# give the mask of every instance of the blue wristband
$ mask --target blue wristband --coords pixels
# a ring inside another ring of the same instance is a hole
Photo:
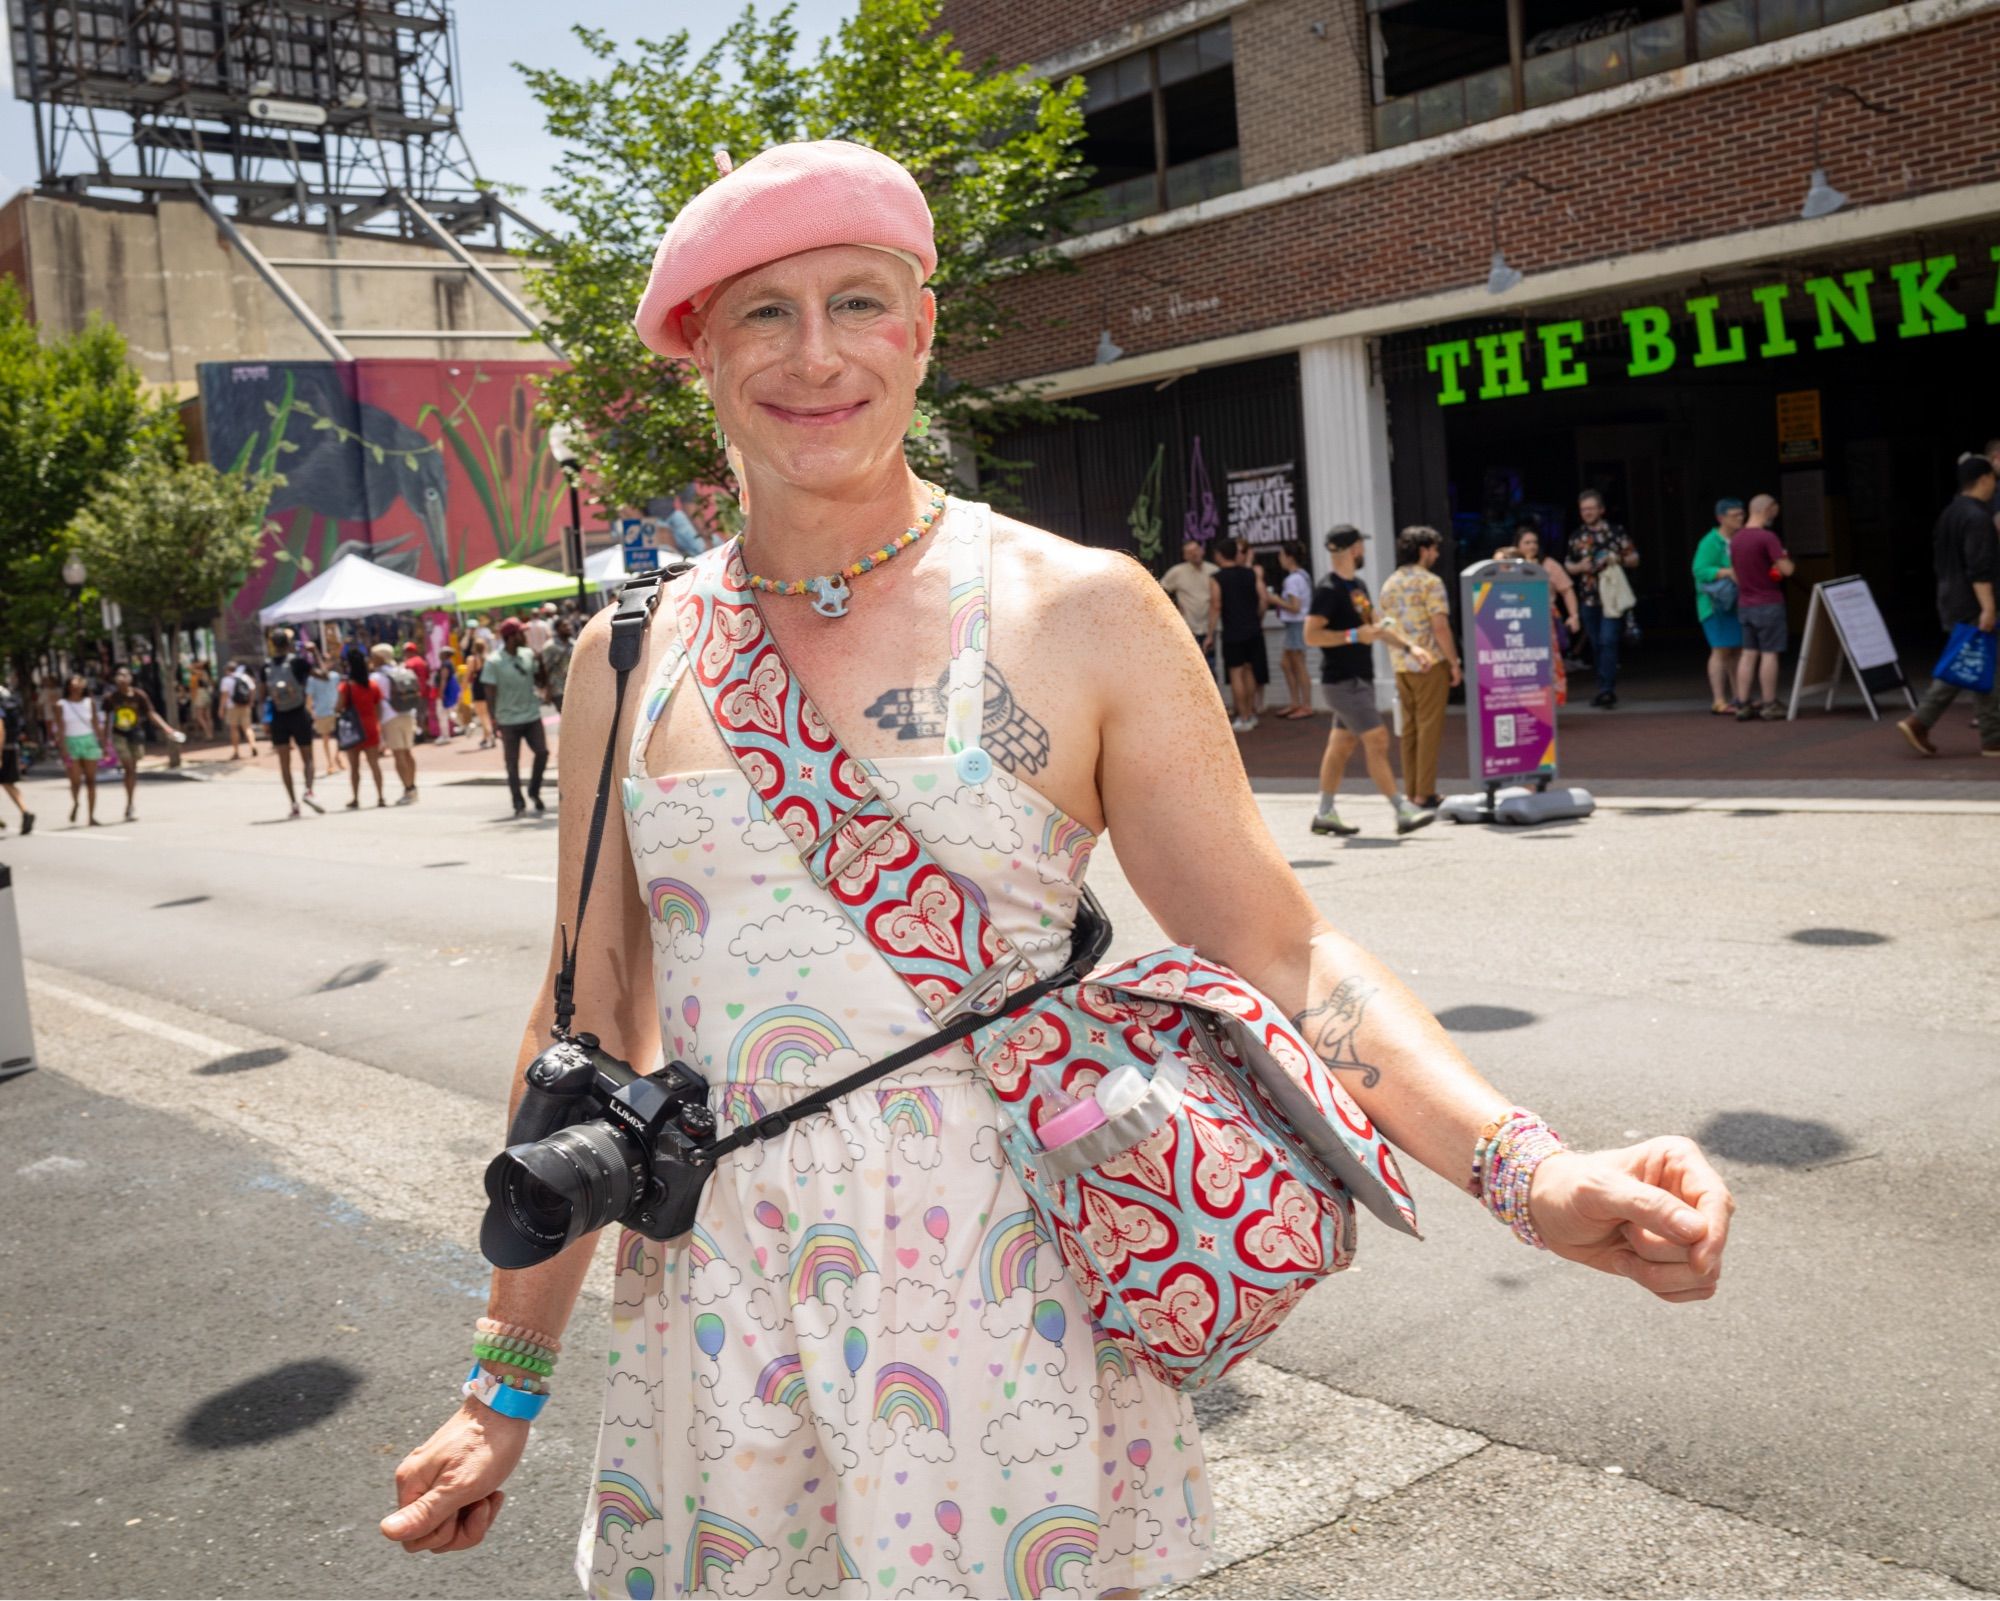
[[[514,1388],[498,1376],[485,1371],[479,1362],[475,1362],[461,1391],[462,1398],[476,1399],[500,1415],[532,1422],[545,1407],[549,1398],[548,1393],[534,1394]]]

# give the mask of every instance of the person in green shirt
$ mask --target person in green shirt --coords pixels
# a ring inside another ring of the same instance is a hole
[[[505,769],[516,818],[526,811],[519,772],[521,747],[525,743],[535,756],[526,794],[538,814],[546,811],[540,792],[548,761],[548,750],[538,683],[539,665],[534,652],[527,647],[525,626],[515,617],[500,624],[498,648],[486,658],[479,680],[489,688],[494,718],[502,740]]]
[[[1735,580],[1730,563],[1730,537],[1743,526],[1747,515],[1743,500],[1726,496],[1715,504],[1716,524],[1701,538],[1692,563],[1697,614],[1710,647],[1707,672],[1712,698],[1712,714],[1733,715],[1737,706],[1730,692],[1743,634],[1732,595],[1729,606],[1720,606],[1706,588],[1718,579]]]

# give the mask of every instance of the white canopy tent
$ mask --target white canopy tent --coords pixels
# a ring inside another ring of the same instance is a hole
[[[611,588],[623,583],[628,576],[622,544],[615,544],[585,557],[585,578],[588,586],[595,589]]]
[[[451,610],[458,602],[453,590],[383,568],[359,554],[351,553],[274,605],[259,609],[259,620],[264,627],[342,620],[423,610]]]

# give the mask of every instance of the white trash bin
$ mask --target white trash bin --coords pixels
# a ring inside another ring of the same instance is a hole
[[[28,1005],[22,949],[14,905],[10,867],[0,863],[0,1081],[35,1069],[34,1043]]]

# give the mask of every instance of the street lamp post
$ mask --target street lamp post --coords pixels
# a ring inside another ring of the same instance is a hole
[[[73,550],[67,555],[61,570],[62,579],[68,589],[72,607],[72,671],[80,670],[82,653],[82,592],[88,576],[86,567],[79,554]]]
[[[581,519],[579,482],[582,465],[577,434],[568,423],[558,421],[550,430],[547,437],[550,450],[566,480],[568,489],[570,521],[567,537],[575,562],[579,612],[587,605],[585,559]]]

